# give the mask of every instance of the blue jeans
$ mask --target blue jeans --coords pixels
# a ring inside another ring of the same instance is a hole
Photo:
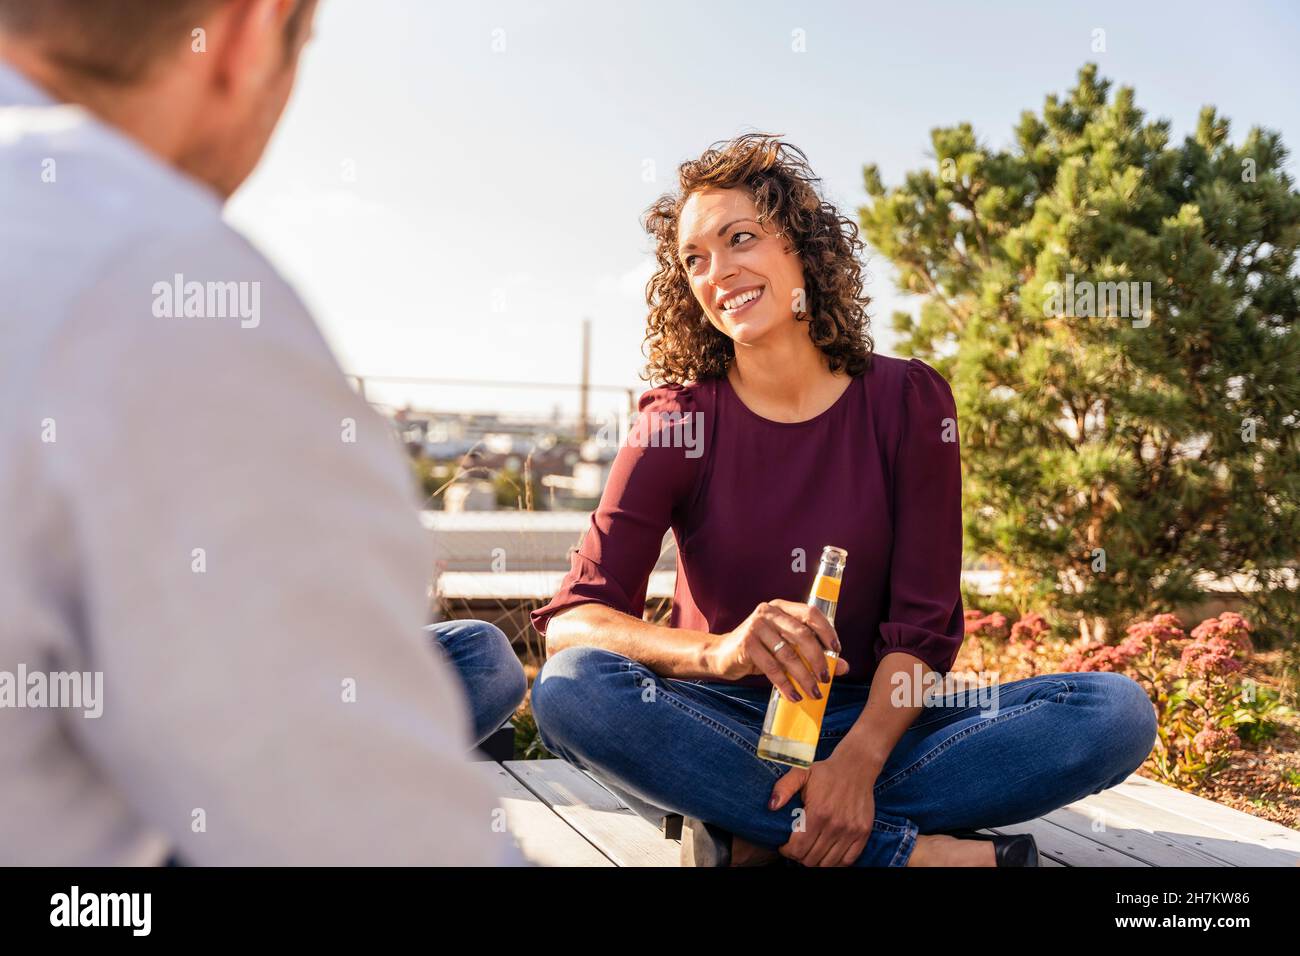
[[[1157,738],[1154,708],[1142,687],[1128,676],[1109,672],[1073,672],[1037,676],[999,685],[996,707],[986,712],[954,693],[931,701],[901,737],[874,783],[875,815],[872,833],[855,866],[906,866],[918,835],[968,828],[1000,827],[1030,820],[1121,782],[1143,764]],[[775,812],[767,807],[774,782],[791,768],[759,758],[755,753],[771,689],[660,677],[640,663],[594,646],[568,648],[549,658],[533,683],[532,708],[543,744],[553,753],[653,806],[711,822],[755,844],[773,849],[787,843],[802,803],[800,794]],[[868,699],[869,684],[832,683],[816,758],[824,761],[855,722]]]
[[[526,678],[523,668],[508,639],[500,629],[487,622],[472,620],[450,620],[431,625],[425,628],[460,679],[469,703],[475,745],[479,744],[499,728],[519,707],[526,693]]]

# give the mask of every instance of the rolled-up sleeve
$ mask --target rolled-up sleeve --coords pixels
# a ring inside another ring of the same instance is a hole
[[[955,402],[950,386],[936,370],[917,359],[910,359],[904,380],[902,430],[893,470],[894,518],[888,612],[880,626],[875,663],[891,652],[900,651],[914,655],[940,674],[949,672],[964,640],[963,610],[960,590],[963,538],[960,453]]]
[[[644,393],[639,400],[639,414],[615,457],[599,503],[578,548],[572,552],[570,568],[553,599],[530,614],[533,627],[543,637],[554,614],[583,603],[600,603],[638,618],[643,614],[650,575],[661,554],[665,532],[671,527],[675,510],[691,495],[702,459],[703,416],[692,388],[669,384]]]

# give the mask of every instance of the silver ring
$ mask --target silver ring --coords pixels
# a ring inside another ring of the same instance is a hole
[[[771,648],[771,652],[774,654],[784,647],[786,644],[785,640],[781,640],[775,645]]]

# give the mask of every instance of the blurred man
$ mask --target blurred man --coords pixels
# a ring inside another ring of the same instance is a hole
[[[351,391],[301,301],[263,258],[221,221],[222,203],[253,170],[287,101],[315,11],[313,0],[0,0],[0,525],[0,864],[150,864],[174,855],[191,864],[490,864],[523,862],[499,822],[492,790],[464,755],[473,742],[464,687],[423,634],[431,555],[415,518],[412,480],[387,425]]]

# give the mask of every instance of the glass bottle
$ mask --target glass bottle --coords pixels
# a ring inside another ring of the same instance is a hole
[[[795,703],[786,699],[777,687],[773,687],[757,751],[759,758],[805,768],[812,764],[820,736],[821,726],[838,657],[834,650],[824,649],[826,667],[830,680],[817,684],[822,696],[818,698],[809,696],[800,688],[803,698]],[[825,546],[807,604],[820,610],[833,626],[847,554],[843,548]],[[811,662],[804,661],[815,676],[821,670]]]

